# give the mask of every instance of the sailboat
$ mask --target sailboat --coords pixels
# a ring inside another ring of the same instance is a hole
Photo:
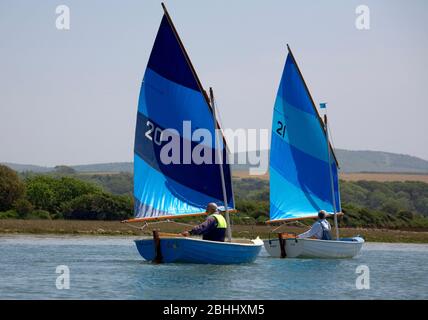
[[[329,215],[334,217],[336,236],[334,240],[323,240],[304,238],[297,238],[289,234],[279,233],[277,238],[265,240],[264,247],[271,256],[286,258],[351,258],[358,254],[365,240],[358,236],[350,238],[340,238],[337,219],[341,212],[338,172],[338,163],[332,147],[329,141],[326,114],[323,121],[320,116],[292,52],[287,44],[288,52],[274,107],[273,116],[270,157],[270,219],[267,223],[284,223],[292,221],[317,218],[318,211],[323,210]]]
[[[260,239],[235,241],[232,242],[229,211],[234,209],[234,201],[230,166],[227,162],[228,149],[215,114],[215,104],[213,91],[210,87],[210,98],[203,88],[163,2],[164,14],[148,62],[140,92],[136,125],[134,152],[134,187],[135,217],[125,222],[147,222],[157,220],[206,215],[205,209],[208,203],[215,203],[224,208],[227,224],[227,241],[223,242],[208,241],[176,234],[164,233],[154,230],[152,238],[136,240],[137,249],[143,258],[150,261],[168,263],[176,262],[189,263],[232,264],[254,262],[264,243]],[[209,154],[210,161],[196,164],[192,156],[196,151],[202,149],[205,156]],[[194,140],[194,135],[202,130],[215,138],[215,146],[204,138],[198,141]],[[169,152],[167,144],[175,141]],[[171,161],[164,162],[169,156]]]

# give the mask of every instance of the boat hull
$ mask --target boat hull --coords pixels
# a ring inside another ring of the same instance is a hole
[[[252,240],[252,243],[217,242],[190,238],[186,237],[162,237],[160,241],[160,247],[163,263],[186,263],[209,264],[232,264],[251,263],[256,259],[264,243],[260,239]],[[134,241],[140,254],[145,260],[154,261],[156,257],[154,239],[143,239]]]
[[[285,250],[287,258],[352,258],[359,253],[364,243],[364,239],[360,237],[355,237],[353,238],[349,238],[337,240],[298,239],[292,238],[285,239]],[[274,257],[281,257],[281,249],[278,239],[272,239],[268,240],[264,240],[264,245],[267,252]]]

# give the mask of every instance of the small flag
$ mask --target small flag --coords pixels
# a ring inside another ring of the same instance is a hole
[[[327,107],[327,103],[320,103],[320,107],[321,109],[325,109]]]

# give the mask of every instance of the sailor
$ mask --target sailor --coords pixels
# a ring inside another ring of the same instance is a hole
[[[311,229],[303,233],[298,235],[297,238],[313,238],[323,240],[331,240],[331,236],[330,233],[331,227],[330,223],[326,220],[326,211],[322,210],[318,212],[318,216],[319,220],[312,225]]]
[[[208,216],[206,220],[202,223],[196,226],[190,231],[185,231],[181,234],[184,236],[195,235],[202,235],[204,240],[224,242],[226,233],[227,224],[225,218],[219,213],[218,206],[214,203],[209,203],[206,209]]]

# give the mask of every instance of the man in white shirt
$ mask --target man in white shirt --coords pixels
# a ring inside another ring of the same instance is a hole
[[[319,211],[318,216],[319,220],[312,225],[311,229],[303,233],[298,235],[297,238],[314,238],[322,240],[331,240],[331,236],[330,233],[331,227],[329,222],[325,219],[327,214],[324,210],[320,210],[322,211]]]

